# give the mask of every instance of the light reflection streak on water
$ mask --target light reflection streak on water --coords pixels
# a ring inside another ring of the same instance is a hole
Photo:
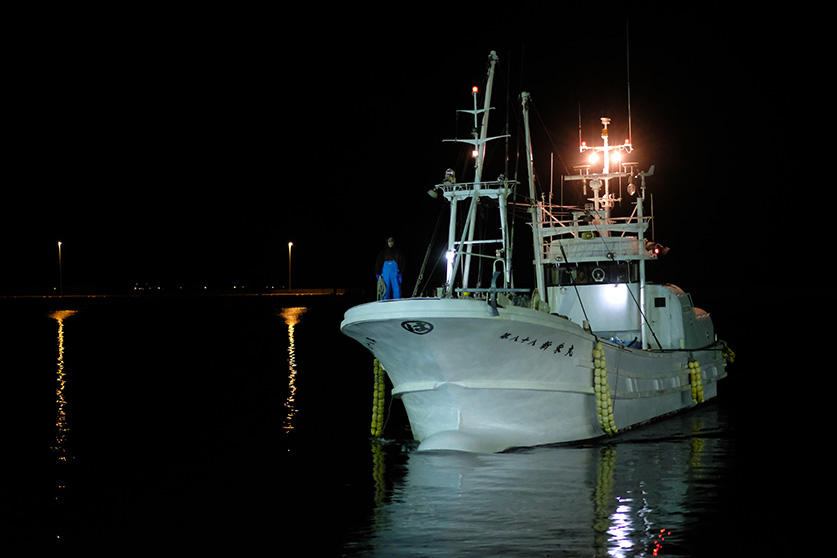
[[[610,556],[621,558],[649,551],[652,556],[665,555],[664,546],[672,535],[673,518],[682,517],[685,506],[696,504],[687,492],[688,480],[703,478],[709,446],[706,438],[701,434],[709,429],[703,420],[710,415],[676,417],[656,426],[662,430],[667,425],[676,425],[677,437],[660,436],[666,443],[650,443],[646,445],[603,446],[599,454],[599,466],[596,486],[597,532],[607,532],[598,546]],[[639,452],[629,460],[631,468],[615,467],[619,456]],[[613,487],[619,485],[623,489],[617,492]],[[666,524],[661,524],[661,518],[667,518]],[[632,482],[624,482],[632,477]]]
[[[50,313],[49,317],[55,319],[58,324],[58,342],[56,404],[57,404],[56,437],[55,442],[51,449],[56,454],[59,461],[68,461],[66,444],[69,428],[65,409],[67,402],[65,397],[66,379],[66,375],[64,369],[64,320],[76,313],[76,311],[68,310],[61,310]]]
[[[614,510],[607,518],[607,531],[608,539],[606,545],[607,555],[617,558],[623,558],[636,555],[649,549],[654,557],[662,550],[665,537],[672,533],[668,528],[661,528],[658,523],[661,516],[666,515],[662,503],[658,506],[651,505],[653,500],[661,500],[665,497],[661,494],[653,494],[657,489],[649,489],[645,480],[639,480],[638,487],[626,490],[624,494],[613,499]],[[658,478],[663,476],[653,475]]]
[[[297,411],[294,405],[296,392],[296,377],[297,373],[295,343],[294,335],[295,327],[300,321],[302,316],[308,309],[304,307],[292,307],[288,308],[284,308],[280,314],[288,327],[288,367],[289,371],[288,382],[289,395],[285,402],[286,414],[283,428],[287,433],[293,430],[293,419]]]
[[[611,524],[608,533],[612,535],[612,547],[609,551],[609,555],[616,557],[624,557],[626,552],[630,551],[633,545],[632,540],[632,536],[634,529],[631,514],[631,507],[632,499],[619,497],[618,500],[619,503],[615,512],[610,516]]]

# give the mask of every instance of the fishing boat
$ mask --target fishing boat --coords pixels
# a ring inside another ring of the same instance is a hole
[[[486,181],[483,168],[486,144],[506,136],[488,136],[492,86],[497,56],[490,53],[482,108],[477,87],[473,92],[473,108],[461,111],[474,117],[473,137],[453,141],[467,143],[474,153],[474,180],[459,182],[451,172],[430,193],[443,196],[450,206],[444,284],[431,296],[375,301],[354,306],[346,312],[340,330],[367,348],[392,382],[391,395],[403,402],[419,450],[449,450],[490,453],[522,447],[561,443],[614,435],[621,431],[696,405],[715,397],[732,353],[716,336],[709,313],[695,306],[690,295],[676,286],[646,281],[646,263],[656,261],[667,249],[646,238],[651,218],[643,209],[654,167],[640,172],[637,163],[617,162],[618,156],[632,153],[632,141],[610,145],[608,131],[610,119],[602,118],[601,145],[592,148],[581,142],[580,151],[598,154],[602,169],[583,166],[563,180],[588,194],[583,207],[554,206],[536,193],[529,121],[530,94],[523,92],[520,98],[527,148],[528,194],[525,198],[532,231],[533,285],[516,288],[512,271],[513,242],[510,209],[521,209],[514,194],[525,185],[504,176]],[[478,205],[497,207],[498,238],[476,238]],[[475,258],[491,261],[490,280],[486,285],[473,281]],[[627,216],[617,216],[613,209],[621,191],[617,184],[624,185],[633,211]]]

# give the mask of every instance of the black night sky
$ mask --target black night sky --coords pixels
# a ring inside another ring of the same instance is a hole
[[[753,265],[721,247],[748,231],[740,222],[742,207],[757,212],[738,178],[712,178],[712,170],[732,170],[742,157],[733,138],[745,127],[750,133],[764,125],[751,118],[771,102],[764,96],[774,79],[760,50],[764,28],[750,16],[721,15],[676,7],[667,15],[550,8],[524,4],[468,21],[466,12],[418,7],[384,13],[305,9],[299,14],[245,12],[91,13],[42,14],[22,22],[6,77],[9,150],[3,197],[1,295],[49,292],[58,282],[58,241],[62,242],[64,289],[123,292],[137,284],[176,287],[287,286],[288,242],[293,241],[293,287],[348,287],[372,284],[374,256],[392,234],[410,258],[405,280],[413,284],[442,203],[424,194],[450,166],[459,165],[459,147],[441,141],[465,133],[454,112],[471,106],[470,86],[483,85],[485,62],[491,49],[500,56],[494,98],[493,133],[501,133],[507,115],[515,128],[521,89],[532,93],[532,124],[539,183],[548,184],[550,155],[555,149],[556,175],[580,162],[577,150],[579,102],[587,142],[598,142],[599,116],[611,116],[615,137],[625,133],[627,116],[626,32],[629,28],[632,129],[635,156],[643,168],[655,163],[658,175],[653,179],[657,240],[672,246],[671,259],[684,288],[715,280],[717,268],[742,271]],[[525,173],[516,153],[524,148],[516,139],[510,143],[511,165]],[[502,147],[486,165],[502,173]]]

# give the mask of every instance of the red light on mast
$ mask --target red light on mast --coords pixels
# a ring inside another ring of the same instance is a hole
[[[472,89],[472,93],[474,94],[478,93],[478,88],[477,86],[473,86]]]

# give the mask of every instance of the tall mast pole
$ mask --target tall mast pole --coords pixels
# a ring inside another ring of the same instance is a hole
[[[482,142],[479,146],[478,155],[478,164],[476,181],[481,183],[482,173],[482,166],[485,154],[485,141],[487,137],[489,114],[491,106],[491,99],[493,91],[493,83],[495,68],[498,58],[495,51],[492,51],[489,56],[489,67],[486,88],[480,135]]]
[[[528,110],[529,100],[530,97],[528,92],[521,92],[526,139],[526,145],[529,185],[529,192],[532,205],[530,210],[532,214],[534,261],[536,282],[538,291],[538,295],[542,300],[545,295],[544,278],[542,261],[543,259],[543,252],[541,234],[541,213],[540,208],[537,203],[537,199],[534,182],[534,172]]]
[[[640,194],[637,198],[637,234],[639,262],[640,303],[641,337],[641,347],[646,349],[649,332],[649,327],[646,316],[647,312],[645,290],[646,285],[645,256],[644,219],[643,203],[645,198],[646,189],[645,177],[654,175],[654,165],[648,171],[640,173],[641,179],[641,185]]]
[[[646,349],[646,342],[648,326],[646,319],[645,290],[646,280],[645,257],[645,242],[643,225],[644,223],[644,216],[643,205],[645,193],[645,176],[642,177],[640,195],[636,198],[637,230],[637,247],[639,275],[640,341],[640,348]]]
[[[495,51],[491,51],[489,58],[489,65],[482,118],[476,151],[474,197],[473,195],[470,211],[475,212],[481,183],[484,158],[485,154],[488,125],[495,68],[498,58]],[[463,281],[463,288],[467,288],[470,274],[470,268],[475,230],[476,215],[470,215],[470,224],[468,232],[468,243],[466,247]],[[475,129],[476,129],[478,111],[477,106],[477,87],[473,89]]]
[[[610,153],[608,125],[612,119],[603,116],[601,120],[603,127],[601,134],[603,142],[603,155],[604,163],[602,172],[605,176],[603,181],[604,185],[604,207],[605,217],[604,222],[608,224],[610,217],[610,213],[612,202],[609,191],[609,185],[610,179],[608,176],[610,173]],[[609,232],[605,229],[602,234],[609,237]]]

